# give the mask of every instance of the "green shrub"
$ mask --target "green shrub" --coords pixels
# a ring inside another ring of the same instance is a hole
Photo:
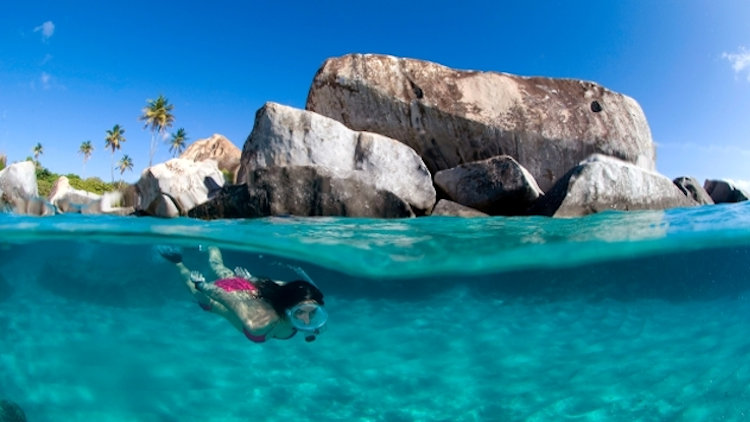
[[[234,184],[234,174],[230,171],[226,169],[222,169],[220,170],[222,173],[224,178],[225,184],[230,184],[228,185]]]
[[[115,184],[107,183],[96,177],[92,177],[85,179],[81,179],[77,174],[67,174],[66,176],[70,183],[71,187],[100,195],[106,192],[118,190],[120,182]],[[49,196],[53,185],[62,175],[54,173],[35,162],[37,166],[36,173],[39,197],[45,197]]]
[[[36,175],[38,188],[38,192],[40,197],[47,197],[49,194],[54,183],[59,176],[51,172],[47,169],[43,167],[37,162],[35,162],[36,166]]]
[[[0,154],[0,170],[2,170],[6,167],[7,161],[7,156],[4,154]]]
[[[107,183],[96,177],[92,177],[85,179],[81,179],[80,176],[73,174],[67,174],[66,176],[69,180],[71,187],[82,190],[101,195],[102,193],[113,191],[118,189],[117,184]]]

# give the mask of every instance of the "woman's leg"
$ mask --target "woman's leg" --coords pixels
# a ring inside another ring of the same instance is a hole
[[[186,285],[189,289],[192,295],[195,296],[197,292],[195,288],[194,284],[191,279],[191,271],[184,263],[180,262],[176,264],[176,265]]]
[[[234,276],[234,271],[231,270],[224,265],[222,255],[220,250],[217,247],[211,246],[208,249],[209,259],[209,263],[212,269],[219,279],[230,278]]]
[[[202,309],[223,315],[227,314],[226,307],[220,303],[207,296],[196,288],[196,283],[200,283],[205,282],[204,278],[198,271],[192,271],[183,263],[181,254],[177,248],[160,247],[156,250],[168,261],[175,265],[189,290],[192,295]],[[219,252],[218,258],[218,262],[221,263],[221,256]]]

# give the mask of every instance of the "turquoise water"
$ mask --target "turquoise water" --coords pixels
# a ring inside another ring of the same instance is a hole
[[[71,216],[40,218],[0,215],[0,396],[20,404],[31,421],[367,421],[716,420],[737,421],[750,419],[750,278],[750,203],[655,212],[605,213],[579,219],[515,218],[427,218],[396,220],[278,218],[205,222],[197,220]],[[330,318],[327,331],[311,344],[299,339],[253,344],[218,316],[201,311],[191,300],[174,268],[154,255],[153,246],[164,244],[182,247],[187,264],[210,274],[199,245],[221,246],[228,266],[242,265],[256,273],[280,279],[299,278],[292,268],[301,267],[324,291]]]

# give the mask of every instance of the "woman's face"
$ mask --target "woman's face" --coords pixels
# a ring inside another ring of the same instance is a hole
[[[293,313],[291,314],[291,318],[294,318],[300,321],[305,325],[309,325],[311,320],[315,317],[318,307],[316,302],[312,300],[306,300],[295,306]],[[304,305],[309,304],[313,306],[298,306],[300,305]]]

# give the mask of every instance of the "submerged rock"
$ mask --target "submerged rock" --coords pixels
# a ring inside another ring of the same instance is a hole
[[[745,201],[750,198],[750,194],[730,181],[722,180],[706,180],[704,184],[705,189],[715,203],[733,203]]]
[[[292,167],[319,167],[325,169],[325,176],[338,180],[353,179],[348,185],[357,186],[357,192],[347,189],[349,195],[362,196],[364,203],[371,202],[374,192],[387,192],[400,198],[418,211],[425,212],[434,205],[436,196],[430,174],[420,157],[409,147],[397,141],[378,134],[353,131],[339,122],[319,114],[274,103],[267,103],[257,112],[254,128],[243,149],[238,183],[250,182],[251,175],[254,171],[265,168]],[[302,170],[299,174],[314,175],[310,170]],[[310,184],[311,189],[317,189],[316,185]],[[367,215],[378,216],[368,211]]]
[[[434,181],[436,185],[444,191],[451,200],[491,215],[517,215],[524,214],[529,207],[537,200],[542,193],[533,177],[516,161],[512,157],[503,155],[480,161],[463,164],[451,169],[439,171],[435,174]]]
[[[715,204],[711,197],[695,178],[689,177],[679,177],[673,180],[675,184],[685,195],[694,200],[700,205]]]
[[[0,422],[26,422],[27,420],[25,414],[19,405],[11,401],[4,399],[0,399]]]
[[[455,70],[432,62],[381,55],[352,54],[327,60],[317,72],[309,92],[306,108],[339,121],[352,129],[379,133],[406,143],[418,153],[432,173],[470,162],[505,154],[513,157],[531,173],[541,188],[546,191],[568,170],[594,152],[617,157],[649,170],[655,169],[655,151],[646,117],[637,102],[631,98],[586,81],[537,77],[523,77],[502,73]]]
[[[557,217],[576,217],[608,210],[654,210],[699,205],[695,201],[688,197],[668,178],[655,172],[649,171],[615,158],[595,154],[572,169],[544,196],[532,207],[532,213]]]

